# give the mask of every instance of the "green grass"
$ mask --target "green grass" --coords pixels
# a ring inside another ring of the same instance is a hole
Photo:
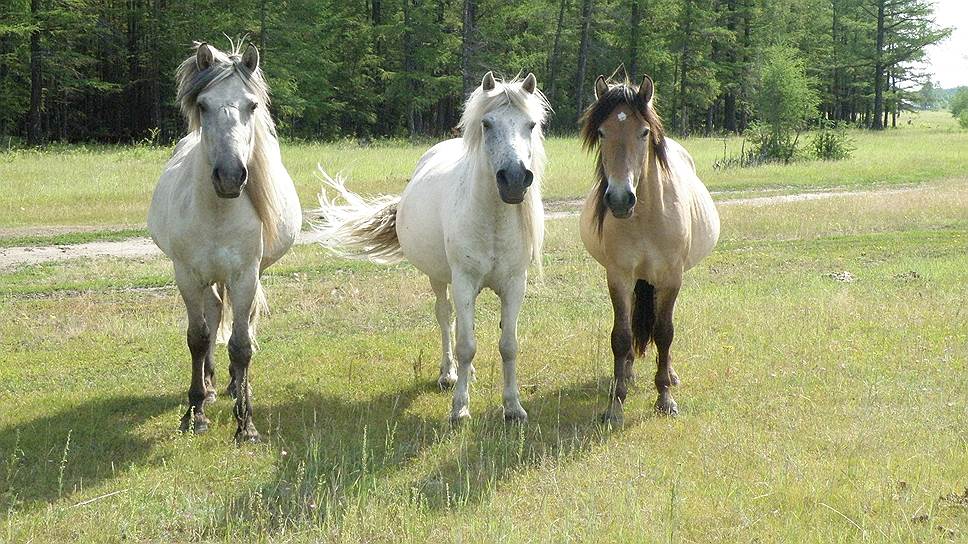
[[[151,147],[83,147],[74,146],[41,151],[23,150],[0,153],[0,227],[24,227],[42,225],[90,225],[143,227],[151,192],[171,150]],[[958,151],[968,146],[968,131],[958,130],[956,121],[944,112],[927,112],[911,117],[913,124],[882,132],[851,131],[857,147],[853,159],[832,163],[812,161],[747,169],[714,170],[712,164],[723,155],[724,140],[716,138],[688,138],[682,141],[695,160],[701,177],[712,190],[746,192],[763,190],[794,192],[811,189],[854,188],[914,184],[964,175],[968,168],[968,155]],[[398,193],[403,189],[420,155],[429,147],[428,143],[383,142],[363,147],[352,142],[283,144],[283,157],[295,181],[304,207],[312,207],[321,185],[314,172],[319,163],[332,174],[341,172],[349,178],[350,187],[363,193]],[[580,151],[576,138],[552,136],[546,144],[550,163],[544,189],[547,199],[573,198],[584,195],[591,184],[592,158]],[[737,153],[743,141],[738,137],[725,140],[728,154]]]
[[[674,357],[683,383],[675,393],[682,413],[676,420],[653,416],[650,359],[637,362],[640,382],[630,395],[624,428],[604,429],[594,421],[605,406],[610,372],[608,303],[601,271],[582,251],[574,218],[550,221],[544,280],[531,285],[522,316],[519,376],[530,424],[506,428],[502,422],[497,300],[485,292],[478,309],[479,347],[470,426],[454,430],[444,423],[451,399],[434,388],[438,343],[427,282],[408,266],[383,267],[332,259],[313,246],[296,248],[265,279],[273,313],[262,323],[254,370],[256,420],[268,443],[236,448],[231,406],[223,396],[207,412],[213,423],[209,434],[192,438],[175,433],[189,381],[183,310],[173,287],[168,261],[99,259],[24,267],[0,280],[0,542],[216,541],[353,542],[948,542],[968,539],[968,506],[958,498],[968,483],[968,184],[960,180],[922,191],[765,206],[723,208],[723,240],[715,253],[687,276],[678,307]],[[845,270],[857,279],[846,284],[829,277]],[[219,353],[219,379],[225,384],[225,354]]]

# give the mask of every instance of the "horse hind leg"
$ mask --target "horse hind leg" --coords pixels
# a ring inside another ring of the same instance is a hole
[[[457,366],[454,358],[452,337],[453,333],[452,306],[448,293],[448,284],[431,280],[431,285],[436,297],[435,306],[435,314],[441,336],[442,353],[437,383],[441,390],[450,389],[457,381]]]
[[[678,406],[671,393],[671,386],[678,384],[678,377],[672,369],[670,351],[674,336],[674,330],[673,317],[675,304],[679,289],[673,288],[660,291],[657,298],[657,318],[654,335],[655,342],[657,349],[657,370],[655,376],[655,384],[658,394],[655,406],[656,413],[674,416],[678,414]]]
[[[215,381],[214,351],[219,330],[221,323],[223,304],[221,296],[225,296],[225,292],[219,293],[219,287],[213,286],[205,290],[205,320],[210,331],[208,349],[205,356],[204,372],[206,393],[206,402],[210,403],[215,401],[217,396]]]
[[[526,276],[522,276],[520,281],[516,281],[506,292],[501,295],[501,335],[499,343],[499,349],[502,359],[504,383],[503,397],[504,415],[505,420],[511,422],[526,422],[528,417],[527,413],[521,405],[520,396],[516,375],[516,366],[518,351],[517,328],[517,321],[523,300],[526,287]]]

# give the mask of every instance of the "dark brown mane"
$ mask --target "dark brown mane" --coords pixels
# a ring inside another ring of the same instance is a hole
[[[583,148],[588,151],[596,150],[596,187],[597,195],[595,215],[598,230],[600,234],[607,210],[604,198],[607,182],[602,161],[598,131],[602,124],[617,107],[625,105],[639,112],[650,126],[651,153],[655,154],[660,170],[660,174],[669,172],[665,134],[662,122],[653,105],[654,99],[647,103],[639,93],[639,87],[627,82],[610,85],[608,90],[584,111],[580,120],[580,134]]]

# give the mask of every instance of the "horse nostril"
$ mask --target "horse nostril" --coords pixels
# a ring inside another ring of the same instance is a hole
[[[244,184],[247,180],[247,168],[243,167],[241,172],[240,183]]]
[[[214,167],[212,173],[213,179],[221,181],[221,176],[218,167]]]
[[[635,194],[630,192],[629,194],[628,192],[628,207],[631,208],[636,204],[636,198]]]
[[[534,179],[534,175],[532,171],[528,170],[525,170],[524,187],[528,187],[532,184]]]
[[[502,169],[496,172],[497,183],[502,184],[506,185],[508,183],[506,170]]]

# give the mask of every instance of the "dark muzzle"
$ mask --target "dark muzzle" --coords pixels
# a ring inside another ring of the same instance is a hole
[[[500,196],[503,202],[510,204],[517,204],[522,202],[528,189],[533,182],[534,177],[533,172],[526,168],[521,161],[518,164],[508,168],[503,168],[496,173],[496,179]]]
[[[614,217],[621,219],[627,218],[631,216],[636,202],[636,198],[634,193],[625,189],[613,190],[609,188],[605,191],[604,199],[606,204]]]
[[[241,161],[237,160],[223,164],[219,164],[213,170],[213,182],[216,195],[222,198],[237,198],[241,193],[247,181],[247,169]]]

